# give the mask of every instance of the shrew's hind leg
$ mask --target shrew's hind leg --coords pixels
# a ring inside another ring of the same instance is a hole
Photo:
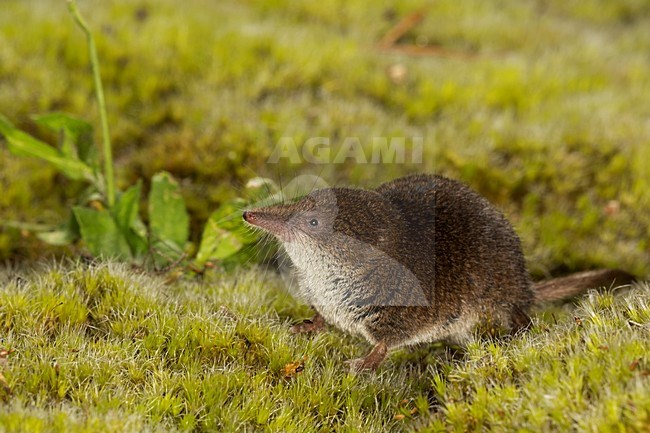
[[[362,358],[358,358],[346,361],[347,364],[351,373],[359,372],[365,370],[376,370],[379,365],[384,359],[388,351],[387,345],[383,342],[379,342],[374,347],[369,354]]]
[[[325,322],[322,316],[317,312],[316,312],[312,319],[308,319],[299,324],[294,325],[290,328],[290,332],[297,334],[300,333],[314,333],[323,330],[325,326]]]

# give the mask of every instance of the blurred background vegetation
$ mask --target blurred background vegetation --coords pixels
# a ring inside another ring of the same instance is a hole
[[[279,0],[187,0],[82,1],[80,7],[97,39],[117,164],[118,185],[123,188],[164,169],[179,179],[191,215],[193,240],[197,240],[207,216],[223,201],[241,195],[246,180],[259,175],[285,182],[300,173],[321,175],[332,185],[372,186],[408,172],[437,172],[466,181],[505,211],[521,235],[532,273],[539,276],[601,266],[617,266],[646,276],[650,271],[650,3],[646,0],[420,1],[369,2],[362,0],[302,2]],[[0,111],[22,128],[53,144],[57,139],[33,124],[31,114],[62,110],[98,122],[85,41],[62,0],[4,0],[0,17]],[[0,144],[0,219],[57,224],[69,214],[70,200],[81,188],[41,162],[11,156]],[[308,137],[330,137],[334,152],[346,137],[356,137],[366,146],[376,137],[424,137],[423,164],[266,164],[267,159],[282,136],[302,144]],[[49,249],[20,229],[0,229],[0,260],[30,261],[51,254],[76,254],[76,250]],[[379,49],[378,42],[403,18],[422,10],[425,19],[410,29],[398,43],[423,48],[419,56],[397,49]]]

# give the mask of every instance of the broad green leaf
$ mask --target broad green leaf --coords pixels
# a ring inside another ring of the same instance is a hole
[[[239,198],[223,202],[211,215],[209,219],[217,222],[220,227],[230,230],[237,228],[243,220],[242,217],[243,212],[246,207],[246,201]]]
[[[247,203],[247,202],[240,198],[225,202],[210,216],[209,221],[213,221],[221,228],[231,232],[236,235],[239,240],[243,243],[251,243],[256,241],[260,238],[258,234],[244,223],[242,215]]]
[[[153,255],[154,262],[157,267],[164,267],[182,258],[185,251],[179,247],[175,242],[160,240],[152,240],[151,251]]]
[[[142,256],[147,250],[148,245],[146,228],[139,217],[139,207],[142,183],[139,180],[138,183],[127,190],[119,196],[113,209],[113,215],[120,230],[125,237],[131,249],[132,255],[136,257]]]
[[[4,116],[0,115],[0,131],[5,137],[8,143],[9,150],[14,154],[20,156],[27,156],[39,158],[52,164],[65,175],[76,180],[82,179],[93,180],[93,173],[91,167],[79,160],[69,157],[64,156],[59,151],[45,143],[14,127]]]
[[[167,244],[170,242],[176,245],[181,251],[189,237],[189,218],[184,201],[179,190],[178,184],[169,173],[162,172],[155,175],[152,179],[151,190],[149,196],[149,219],[152,238],[157,241],[162,241]]]
[[[142,257],[148,251],[149,245],[146,228],[142,222],[138,219],[135,225],[135,228],[130,228],[125,234],[128,243],[131,249],[133,257]]]
[[[96,147],[93,144],[92,139],[93,129],[91,124],[82,119],[63,113],[55,113],[33,116],[34,121],[38,124],[58,133],[63,132],[63,139],[61,145],[61,151],[64,155],[80,159],[91,167],[97,163]]]
[[[73,211],[80,228],[81,237],[92,254],[97,257],[114,258],[131,258],[131,253],[127,241],[110,212],[106,211],[98,211],[82,207],[74,207]]]
[[[244,245],[237,235],[220,227],[214,219],[210,218],[207,222],[204,230],[200,246],[195,260],[200,266],[211,260],[221,260],[234,254],[240,250]]]
[[[123,230],[130,228],[135,222],[138,217],[139,204],[141,193],[141,181],[138,181],[138,183],[128,189],[118,197],[113,210],[113,215],[118,226]]]

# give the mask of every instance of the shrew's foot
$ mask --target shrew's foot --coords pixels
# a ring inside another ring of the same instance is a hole
[[[310,320],[304,320],[303,323],[297,324],[290,328],[290,332],[295,334],[302,333],[314,333],[319,332],[323,330],[325,326],[325,322],[322,316],[318,313]]]
[[[358,358],[347,361],[346,362],[349,368],[350,373],[356,373],[367,370],[375,371],[386,356],[388,350],[386,344],[382,342],[378,342],[374,347],[369,354],[362,358]]]

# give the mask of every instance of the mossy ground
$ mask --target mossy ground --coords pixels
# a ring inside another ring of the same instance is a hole
[[[474,57],[407,56],[375,49],[376,42],[402,17],[424,6],[421,1],[399,0],[389,7],[362,0],[327,2],[170,0],[136,1],[81,2],[81,8],[96,35],[109,108],[119,184],[124,187],[163,168],[179,178],[193,218],[194,241],[208,215],[223,200],[240,194],[242,182],[257,174],[286,179],[298,173],[320,174],[331,184],[370,186],[410,171],[440,172],[466,181],[507,212],[522,237],[531,270],[536,275],[607,265],[624,268],[646,277],[650,272],[650,45],[650,3],[642,0],[428,1],[426,19],[406,36],[406,43],[433,43]],[[0,431],[62,431],[391,431],[410,430],[646,431],[650,422],[649,344],[650,298],[646,284],[623,296],[592,295],[573,314],[538,317],[532,330],[507,342],[477,341],[458,359],[432,347],[394,353],[376,375],[348,376],[341,363],[368,350],[365,344],[334,331],[311,338],[288,335],[288,324],[309,316],[309,310],[284,292],[282,279],[260,268],[210,276],[203,281],[165,283],[122,265],[89,267],[73,263],[30,271],[7,271],[0,284],[0,346],[14,352],[0,356]],[[0,16],[0,111],[22,127],[53,143],[56,138],[36,129],[28,115],[59,109],[97,121],[85,43],[67,13],[64,0],[3,0]],[[0,219],[61,223],[80,185],[63,180],[40,162],[12,157],[0,143]],[[425,147],[423,164],[265,165],[279,138],[331,137],[335,154],[344,137],[357,137],[365,146],[376,136],[423,136]],[[25,232],[0,228],[0,258],[17,262],[63,251],[45,249]],[[304,361],[304,371],[285,380],[284,367]],[[398,80],[390,72],[397,64],[406,74]]]
[[[640,285],[626,293],[593,294],[582,300],[574,312],[536,317],[532,329],[507,341],[478,340],[467,347],[466,353],[452,357],[449,351],[429,347],[393,353],[376,374],[349,375],[342,361],[362,355],[368,348],[365,343],[332,330],[312,337],[290,335],[288,325],[309,315],[309,309],[289,297],[280,278],[274,272],[252,269],[225,276],[208,276],[204,282],[169,282],[141,274],[126,265],[103,264],[90,266],[71,263],[27,272],[5,271],[0,281],[0,346],[11,353],[2,357],[0,397],[0,431],[43,432],[200,431],[352,432],[423,431],[572,431],[644,431],[650,423],[650,286]],[[290,364],[304,368],[295,374]]]

